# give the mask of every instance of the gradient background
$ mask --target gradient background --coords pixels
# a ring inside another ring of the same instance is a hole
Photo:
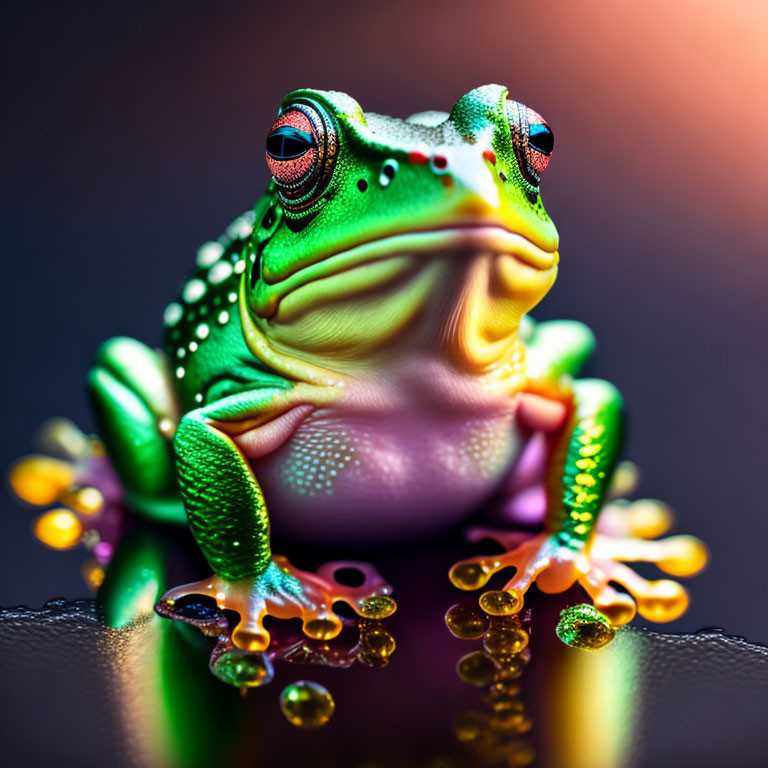
[[[767,461],[766,246],[763,232],[768,184],[768,5],[761,0],[507,1],[346,3],[340,2],[45,2],[22,0],[2,5],[2,266],[0,325],[4,330],[0,467],[32,448],[30,437],[46,417],[63,414],[90,428],[83,381],[97,344],[112,334],[129,334],[157,344],[162,315],[202,241],[216,237],[237,214],[251,206],[267,182],[262,143],[283,94],[306,86],[346,90],[368,110],[401,116],[431,108],[448,110],[463,93],[487,81],[506,84],[512,97],[540,111],[556,131],[556,152],[543,183],[544,200],[561,233],[561,278],[535,315],[581,319],[596,331],[600,349],[592,372],[614,381],[626,396],[632,418],[626,452],[644,471],[641,494],[665,499],[678,511],[678,530],[698,534],[712,546],[712,565],[690,584],[694,605],[672,629],[717,625],[768,642]],[[50,553],[35,543],[28,531],[32,516],[5,493],[0,504],[0,604],[38,606],[51,596],[84,596],[79,573],[82,552]]]

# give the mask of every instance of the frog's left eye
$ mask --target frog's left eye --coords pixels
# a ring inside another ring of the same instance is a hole
[[[277,185],[283,205],[288,211],[299,212],[311,206],[325,189],[333,171],[337,148],[336,130],[329,116],[317,105],[302,102],[290,106],[283,111],[267,136],[266,147],[266,160],[270,171]]]
[[[543,118],[535,111],[517,102],[509,101],[507,109],[515,152],[521,172],[526,181],[534,187],[539,187],[541,173],[545,171],[548,166],[554,145],[554,135],[552,130]]]

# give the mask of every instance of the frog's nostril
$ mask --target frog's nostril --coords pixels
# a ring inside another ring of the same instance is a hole
[[[399,168],[397,161],[393,159],[386,160],[382,166],[382,168],[379,177],[379,184],[383,187],[387,187],[392,182],[396,175]]]

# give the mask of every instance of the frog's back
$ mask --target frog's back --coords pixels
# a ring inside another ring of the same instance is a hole
[[[237,218],[217,240],[205,243],[198,250],[194,268],[181,287],[177,299],[169,304],[164,313],[164,344],[174,388],[183,413],[236,392],[261,386],[289,386],[285,380],[255,359],[244,342],[239,311],[240,284],[246,265],[245,247],[253,229],[255,214],[251,210]]]

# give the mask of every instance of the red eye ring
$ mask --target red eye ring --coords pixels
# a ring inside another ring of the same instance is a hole
[[[267,139],[266,161],[277,186],[281,201],[287,212],[299,213],[311,207],[325,190],[332,175],[338,149],[338,139],[335,125],[325,111],[317,104],[301,101],[292,103],[284,108],[269,133]]]
[[[550,127],[538,113],[522,104],[512,101],[507,101],[507,110],[512,136],[514,149],[521,172],[526,182],[535,188],[539,187],[541,174],[545,171],[549,163],[554,143],[554,135]]]

